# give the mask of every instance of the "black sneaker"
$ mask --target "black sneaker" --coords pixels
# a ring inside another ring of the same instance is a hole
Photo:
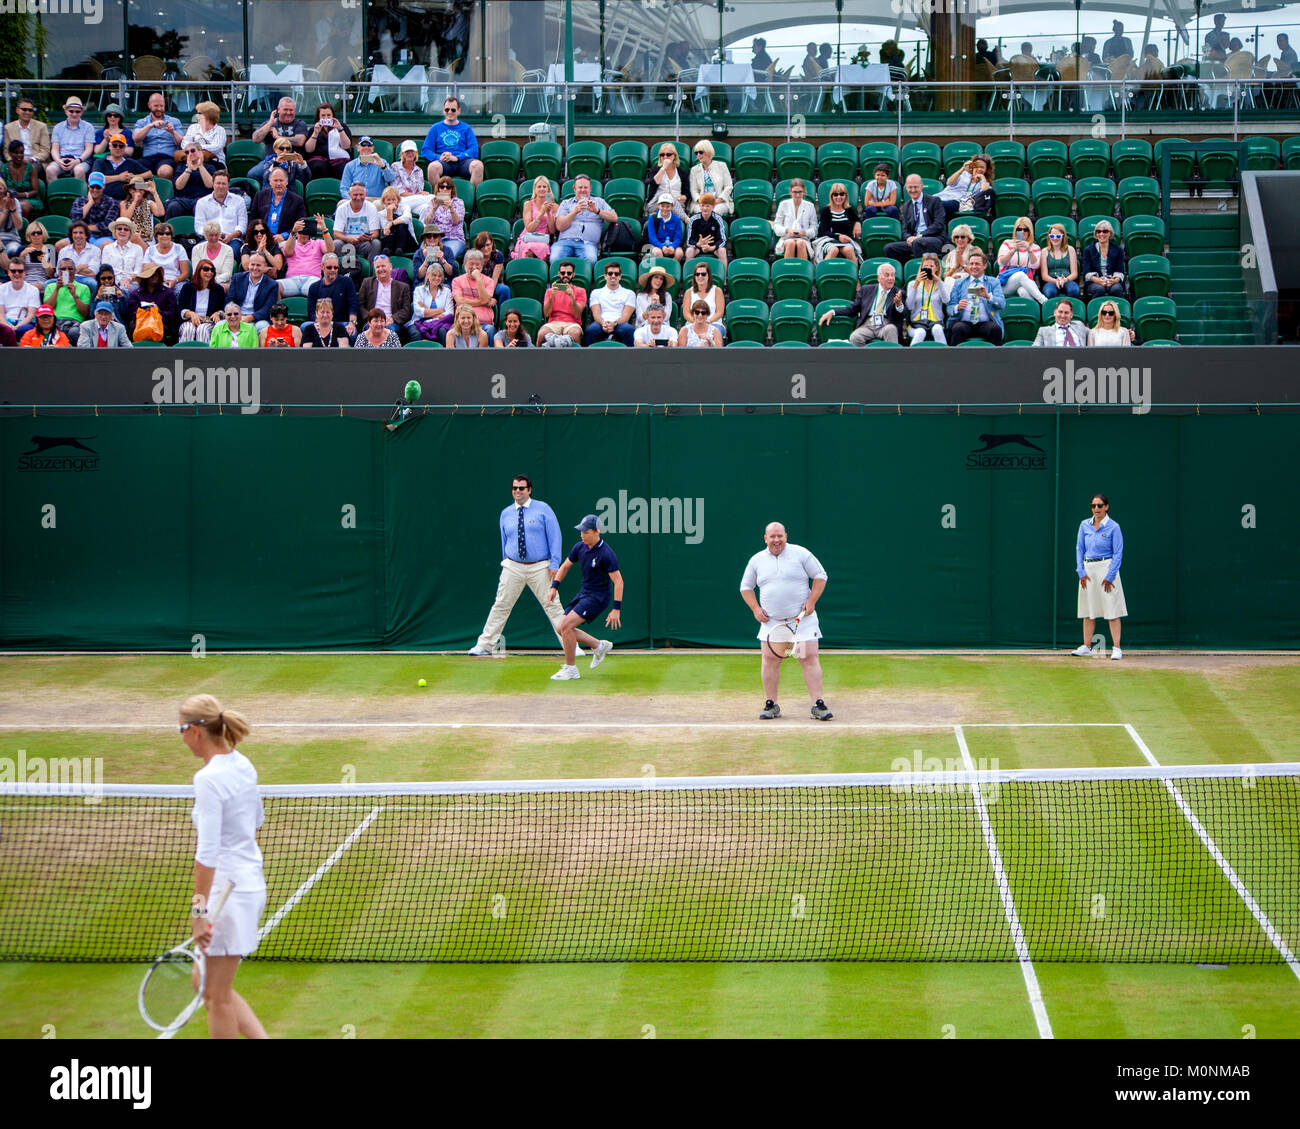
[[[831,720],[834,715],[825,704],[824,700],[819,699],[811,706],[811,715],[813,719],[825,721]]]
[[[779,717],[781,713],[780,707],[773,700],[766,700],[764,709],[759,714],[760,719],[774,719]]]

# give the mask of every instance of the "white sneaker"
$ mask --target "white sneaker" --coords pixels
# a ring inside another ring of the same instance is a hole
[[[494,652],[490,649],[477,644],[466,653],[471,656],[484,657],[489,656]]]
[[[589,668],[593,669],[600,665],[608,654],[612,651],[614,644],[608,640],[599,641],[599,643],[592,656]]]
[[[1085,645],[1081,645],[1071,653],[1075,656],[1080,657],[1091,657],[1093,653],[1090,648]]]
[[[1110,657],[1113,660],[1117,660],[1122,658],[1122,649],[1118,646],[1113,646]]]
[[[560,670],[551,676],[551,680],[559,681],[580,679],[580,675],[576,666],[563,665]]]

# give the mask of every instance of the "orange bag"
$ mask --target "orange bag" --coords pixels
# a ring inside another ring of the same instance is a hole
[[[164,333],[161,311],[156,305],[141,305],[137,312],[134,331],[132,337],[133,341],[163,341]]]

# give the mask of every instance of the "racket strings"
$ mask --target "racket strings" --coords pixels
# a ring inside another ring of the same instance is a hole
[[[141,1001],[145,1014],[159,1027],[167,1027],[194,1001],[196,994],[194,975],[197,965],[190,954],[179,952],[171,952],[158,959],[151,968],[141,994]]]

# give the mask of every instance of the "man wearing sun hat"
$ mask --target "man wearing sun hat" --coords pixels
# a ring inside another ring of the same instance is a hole
[[[134,178],[152,178],[153,174],[148,170],[143,162],[126,156],[127,137],[122,132],[108,135],[108,153],[94,162],[93,171],[103,177],[104,195],[120,202],[125,198],[126,185]]]
[[[70,347],[71,343],[66,335],[55,323],[55,312],[52,306],[42,305],[37,310],[35,327],[27,331],[22,337],[19,344],[24,347]]]
[[[373,203],[379,199],[385,187],[394,180],[394,173],[389,164],[375,152],[374,142],[369,135],[362,135],[357,142],[358,156],[345,166],[340,185],[340,197],[346,199],[353,181],[364,184],[367,199]]]
[[[82,219],[88,229],[88,241],[97,246],[102,246],[112,240],[111,225],[120,216],[120,203],[106,193],[104,173],[92,171],[88,178],[88,195],[75,199],[69,212],[69,223]]]
[[[85,177],[90,167],[89,162],[93,152],[95,137],[95,127],[84,119],[84,106],[80,99],[74,96],[64,102],[65,120],[55,125],[51,137],[51,161],[46,167],[47,181],[52,182],[64,176]]]
[[[80,348],[133,348],[132,344],[123,325],[115,319],[114,307],[108,301],[100,301],[94,305],[94,317],[80,324],[76,346]]]

